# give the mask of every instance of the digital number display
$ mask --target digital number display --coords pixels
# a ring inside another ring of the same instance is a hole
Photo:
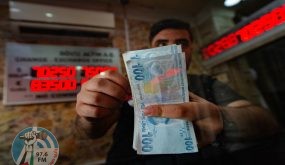
[[[30,81],[30,91],[33,92],[47,92],[51,91],[55,92],[56,91],[74,91],[78,88],[77,87],[99,73],[108,70],[117,70],[117,68],[116,67],[106,66],[82,66],[78,67],[74,66],[33,66],[31,69],[31,75],[34,79]],[[79,82],[77,82],[77,77],[81,77],[80,78]]]
[[[65,78],[72,78],[76,76],[76,71],[75,66],[33,66],[32,69],[32,75],[33,77],[42,78],[54,78],[58,77]]]
[[[30,86],[30,91],[33,92],[40,92],[57,91],[69,91],[76,90],[76,88],[77,84],[75,79],[68,80],[68,79],[66,80],[32,80]]]
[[[81,85],[94,76],[106,70],[116,70],[120,73],[122,71],[121,66],[120,52],[118,48],[108,47],[93,47],[79,46],[34,44],[11,42],[6,42],[5,49],[6,58],[5,65],[6,69],[4,85],[3,100],[4,105],[12,105],[33,104],[55,102],[59,102],[72,101],[76,100],[76,96],[80,89]]]
[[[90,78],[100,73],[101,72],[103,72],[107,70],[117,70],[117,68],[116,67],[104,66],[83,66],[82,68],[82,72],[84,77]]]
[[[227,35],[221,38],[210,44],[206,47],[202,49],[203,55],[203,59],[207,60],[222,53],[223,52],[237,45],[242,43],[247,42],[261,35],[277,26],[282,25],[285,21],[285,5],[276,8],[272,10],[268,13],[256,19],[250,23],[244,26],[238,30]]]

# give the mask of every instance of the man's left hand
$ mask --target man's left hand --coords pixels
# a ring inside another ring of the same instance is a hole
[[[216,140],[217,135],[222,131],[223,127],[223,122],[220,110],[218,106],[194,94],[190,92],[189,96],[191,101],[179,104],[173,104],[155,105],[147,106],[144,110],[144,114],[147,116],[159,117],[172,118],[187,120],[192,121],[195,129],[195,133],[197,138],[199,147],[202,147],[212,143]]]

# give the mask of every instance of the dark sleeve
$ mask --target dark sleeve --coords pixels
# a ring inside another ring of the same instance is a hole
[[[215,100],[218,105],[222,105],[224,106],[234,101],[238,100],[245,99],[245,98],[241,96],[236,92],[229,86],[215,79],[213,79],[212,89],[213,95],[213,96]]]
[[[118,121],[114,132],[113,135],[113,142],[108,154],[106,162],[106,164],[128,164],[136,159],[136,153],[132,147],[133,137],[134,122],[134,118],[133,107],[129,106],[127,102],[123,103],[123,107]]]

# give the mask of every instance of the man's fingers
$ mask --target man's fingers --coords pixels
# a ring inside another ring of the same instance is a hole
[[[100,93],[116,98],[116,99],[121,101],[125,101],[127,96],[129,96],[131,92],[128,80],[123,76],[119,73],[115,71],[104,71],[106,72],[101,72],[100,74],[95,76],[91,79],[83,84],[82,87],[81,91],[86,93],[87,92],[96,92]]]
[[[77,98],[77,100],[81,100],[81,103],[89,105],[102,107],[110,109],[118,108],[118,105],[119,107],[121,103],[116,99],[109,96],[105,94],[96,92],[85,92],[84,94],[80,93],[78,93]],[[79,101],[78,102],[79,104]]]
[[[113,70],[108,70],[104,72],[102,72],[96,76],[94,77],[97,78],[101,78],[108,79],[108,80],[113,82],[117,84],[118,85],[129,94],[131,94],[131,91],[129,81],[123,76],[118,72]]]
[[[104,117],[111,114],[120,107],[123,101],[125,101],[127,96],[131,93],[129,83],[126,78],[116,71],[108,70],[109,71],[102,72],[83,84],[79,93],[77,94],[76,111],[78,115],[83,117],[98,118]]]
[[[153,105],[149,106],[144,109],[144,114],[148,116],[162,117],[171,118],[183,119],[192,121],[196,119],[198,114],[198,108],[195,108],[193,104],[192,108],[193,107],[190,111],[189,108],[189,107],[183,103],[184,104],[177,104],[159,105]]]
[[[81,104],[83,105],[80,105],[80,110],[78,107],[76,110],[78,115],[84,117],[96,118],[100,118],[110,115],[112,112],[113,111],[105,108],[104,108],[96,106],[89,105],[85,104]]]
[[[203,104],[195,102],[186,102],[188,103],[175,104],[155,105],[147,106],[144,110],[144,114],[148,116],[163,117],[170,118],[174,118],[188,120],[193,121],[198,120],[209,117],[210,116],[216,116],[218,112],[215,106],[211,104]]]
[[[92,78],[92,80],[85,85],[84,83],[82,87],[86,89],[86,91],[91,92],[96,92],[103,93],[110,96],[122,101],[124,101],[124,100],[128,94],[126,90],[125,90],[120,86],[115,83],[114,82],[107,79],[99,78]]]

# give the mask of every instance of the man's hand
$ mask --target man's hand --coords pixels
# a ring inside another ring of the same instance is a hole
[[[112,114],[112,110],[119,109],[122,103],[130,92],[129,84],[126,78],[125,79],[122,75],[115,71],[105,71],[107,72],[102,72],[83,84],[80,91],[77,96],[76,111],[78,115],[84,117],[97,118],[101,118]]]
[[[126,101],[127,96],[131,94],[129,83],[127,79],[124,76],[117,72],[112,70],[102,72],[83,84],[80,91],[77,96],[76,111],[79,117],[80,123],[84,128],[89,129],[95,131],[95,126],[90,129],[90,124],[97,125],[96,127],[96,132],[104,133],[115,121],[119,113],[119,110],[122,105],[123,101]],[[104,128],[98,128],[102,126]],[[97,130],[97,129],[101,129],[101,131]]]
[[[199,147],[207,145],[215,141],[217,135],[222,131],[223,127],[223,123],[221,114],[218,106],[194,94],[190,92],[189,97],[190,95],[190,102],[178,104],[156,105],[147,106],[144,111],[144,115],[150,116],[172,118],[182,119],[192,121],[194,125]]]

